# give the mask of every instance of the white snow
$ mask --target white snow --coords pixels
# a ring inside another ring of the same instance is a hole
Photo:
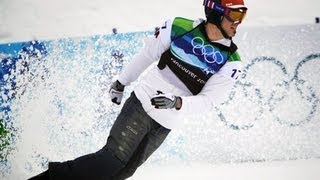
[[[160,26],[166,19],[178,16],[193,18],[204,17],[202,0],[163,0],[159,1],[141,0],[129,1],[81,0],[57,0],[53,1],[45,0],[0,0],[0,42],[22,41],[33,39],[49,39],[61,37],[67,37],[82,36],[111,33],[112,28],[118,28],[119,32],[126,32],[147,30],[151,30],[156,26]],[[295,2],[288,0],[270,0],[261,2],[256,0],[246,0],[249,10],[245,22],[243,26],[277,25],[294,24],[313,24],[315,16],[320,16],[319,12],[320,2],[316,0],[297,1]]]
[[[198,163],[196,162],[189,166],[183,166],[179,164],[175,164],[167,166],[155,167],[143,167],[137,171],[134,177],[129,180],[145,180],[149,179],[156,180],[170,179],[192,180],[196,179],[203,180],[319,180],[320,175],[319,170],[319,160],[298,160],[296,161],[285,161],[262,163],[252,163],[230,164],[214,164]]]

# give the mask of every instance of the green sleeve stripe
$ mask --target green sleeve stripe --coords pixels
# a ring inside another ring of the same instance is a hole
[[[173,22],[172,27],[171,35],[171,39],[175,39],[174,38],[183,34],[193,29],[193,22],[195,21],[184,18],[180,17],[176,17]]]
[[[239,54],[237,51],[235,52],[229,57],[228,61],[241,61],[241,59]]]

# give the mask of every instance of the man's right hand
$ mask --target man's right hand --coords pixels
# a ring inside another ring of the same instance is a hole
[[[122,85],[118,80],[114,82],[113,82],[109,90],[109,94],[111,98],[111,101],[116,104],[119,105],[120,105],[123,95],[124,87],[126,86]]]

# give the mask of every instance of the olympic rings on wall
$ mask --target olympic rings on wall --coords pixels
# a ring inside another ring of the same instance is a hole
[[[290,127],[296,127],[307,123],[316,118],[315,117],[318,110],[319,111],[320,94],[318,89],[314,83],[319,83],[319,75],[310,72],[310,69],[314,69],[315,65],[311,63],[318,63],[320,59],[320,54],[311,54],[299,62],[294,71],[293,77],[291,78],[285,65],[280,61],[272,57],[257,57],[245,67],[241,79],[236,84],[229,96],[229,99],[222,105],[216,108],[217,114],[220,120],[227,126],[235,130],[247,130],[251,128],[269,112],[270,117],[266,118],[276,121],[280,124]],[[231,111],[234,117],[228,118],[226,117],[231,115],[225,113],[226,111],[230,112]],[[239,103],[245,109],[242,111],[237,110],[239,107]],[[238,117],[241,113],[244,117]]]

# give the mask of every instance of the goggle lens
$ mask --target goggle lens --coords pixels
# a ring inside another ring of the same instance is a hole
[[[230,10],[226,11],[225,16],[229,20],[235,24],[240,24],[242,22],[246,15],[246,10],[242,9],[238,9],[234,10],[232,9],[228,9]]]

